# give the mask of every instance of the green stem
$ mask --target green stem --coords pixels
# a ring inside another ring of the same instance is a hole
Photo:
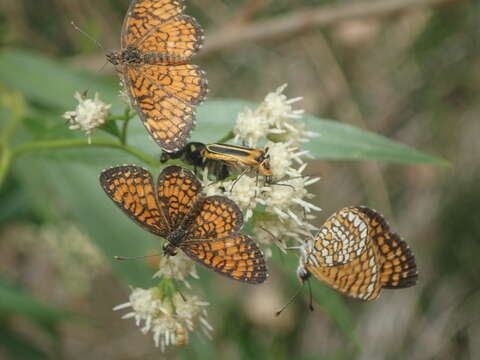
[[[120,140],[123,145],[126,145],[127,141],[127,134],[128,126],[130,119],[131,118],[126,118],[124,122],[122,127],[122,131],[120,136]]]
[[[159,160],[133,147],[116,142],[101,140],[92,140],[90,145],[86,140],[80,139],[73,139],[69,140],[38,141],[25,143],[14,147],[11,156],[12,158],[23,155],[30,152],[39,150],[60,149],[64,148],[96,146],[101,147],[113,148],[122,150],[134,156],[140,160],[154,167],[159,166]]]
[[[12,155],[11,151],[7,146],[3,146],[0,153],[0,190],[7,175],[10,168],[12,159]]]
[[[10,96],[4,96],[3,101],[7,108],[11,110],[12,114],[10,120],[6,124],[2,131],[0,142],[6,145],[9,141],[18,126],[23,119],[25,106],[22,99],[20,95],[14,94]]]
[[[125,120],[126,120],[125,116],[123,115],[117,115],[113,116],[109,116],[107,119],[107,121]]]
[[[234,138],[234,135],[233,131],[231,131],[223,137],[216,142],[220,143],[224,143]]]

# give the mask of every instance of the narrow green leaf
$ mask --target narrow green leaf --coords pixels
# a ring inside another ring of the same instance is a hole
[[[369,160],[399,163],[420,163],[444,166],[448,166],[449,162],[443,159],[420,151],[403,144],[374,133],[349,125],[335,121],[320,119],[313,116],[306,116],[307,129],[318,133],[319,137],[313,138],[305,146],[317,159],[344,160]]]
[[[99,91],[103,100],[113,104],[113,113],[119,113],[124,109],[120,104],[116,82],[105,82],[98,76],[86,74],[70,69],[64,65],[41,55],[21,50],[8,50],[0,54],[0,80],[23,93],[29,100],[66,110],[74,106],[73,92],[86,90]],[[317,132],[321,135],[305,145],[317,159],[346,160],[369,160],[400,163],[420,163],[445,166],[449,164],[446,160],[425,153],[368,131],[334,121],[326,120],[311,116],[306,116],[307,129]],[[210,100],[198,108],[198,126],[192,133],[192,141],[215,142],[230,131],[234,125],[237,114],[248,106],[253,109],[257,105],[244,101],[223,99],[225,100]],[[136,118],[132,123],[133,144],[137,143],[145,150],[160,154],[160,149],[150,138],[145,136],[145,130]],[[55,79],[48,82],[48,86],[45,86],[45,79]]]
[[[118,82],[106,81],[99,76],[69,69],[65,64],[51,59],[39,53],[17,49],[10,49],[0,52],[0,80],[9,86],[23,93],[29,100],[49,107],[65,109],[72,109],[77,102],[73,97],[73,93],[89,90],[89,94],[100,93],[101,100],[107,103],[111,103],[115,106],[120,105]]]
[[[333,160],[359,160],[380,161],[398,163],[420,163],[444,166],[448,166],[449,162],[443,159],[420,151],[377,134],[335,121],[322,119],[309,115],[304,117],[307,130],[317,132],[319,136],[311,139],[305,146],[315,158]],[[198,109],[198,125],[192,136],[197,141],[209,142],[217,140],[233,128],[238,112],[243,111],[248,107],[254,109],[258,106],[248,102],[236,100],[225,100],[216,99],[207,102]]]

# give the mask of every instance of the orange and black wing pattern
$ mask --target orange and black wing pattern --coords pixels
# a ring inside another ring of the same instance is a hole
[[[162,171],[158,178],[157,185],[157,195],[159,206],[165,214],[172,229],[178,228],[184,221],[190,221],[186,218],[193,213],[201,196],[201,184],[193,173],[189,170],[176,166],[169,166]]]
[[[169,80],[168,74],[177,71],[166,66],[156,65],[135,67],[125,66],[125,83],[132,98],[135,107],[144,125],[152,137],[165,151],[170,152],[177,151],[186,145],[189,135],[194,126],[195,120],[195,113],[193,107],[180,97],[188,97],[189,92],[181,93],[181,87],[187,86],[187,80],[181,80],[175,82],[174,79]],[[162,86],[159,82],[167,81],[173,85]],[[170,90],[181,94],[178,96],[172,95],[166,91]],[[196,80],[188,80],[193,83]],[[162,78],[163,73],[166,77]]]
[[[111,200],[126,214],[137,223],[145,229],[161,237],[166,237],[169,231],[169,228],[164,215],[158,206],[153,182],[151,174],[146,170],[140,167],[133,165],[127,165],[109,168],[103,171],[100,176],[100,182],[102,187]]]
[[[409,287],[415,284],[417,276],[415,261],[413,255],[405,242],[399,238],[397,234],[390,232],[389,227],[384,218],[373,210],[363,207],[350,207],[341,210],[331,216],[322,227],[314,241],[306,244],[301,261],[306,270],[335,289],[350,297],[365,300],[373,300],[378,297],[381,288]]]
[[[193,106],[200,104],[206,98],[207,88],[206,75],[198,66],[184,63],[203,45],[203,31],[194,18],[183,14],[183,0],[134,0],[127,13],[122,30],[122,49],[136,59],[133,63],[124,58],[121,69],[124,84],[132,103],[152,138],[167,152],[177,151],[185,146],[190,133],[195,124],[195,114]]]
[[[261,251],[251,238],[246,235],[239,233],[233,233],[225,238],[193,241],[193,239],[179,246],[185,254],[197,262],[221,274],[236,280],[252,284],[259,284],[264,282],[268,276],[265,260]]]
[[[367,301],[377,298],[382,287],[379,278],[378,254],[375,247],[370,247],[358,257],[345,264],[334,266],[315,266],[311,264],[305,264],[306,269],[318,279],[347,296]]]
[[[381,267],[380,274],[380,280],[383,288],[395,289],[396,288],[404,288],[412,286],[416,284],[418,278],[418,274],[414,256],[407,243],[397,234],[390,231],[388,225],[382,216],[375,211],[365,207],[358,207],[358,209],[366,214],[370,220],[370,227],[376,230],[373,236],[373,240],[379,250],[379,254]]]
[[[373,229],[369,226],[369,219],[367,215],[355,208],[345,208],[335,213],[327,219],[319,231],[313,243],[313,248],[316,260],[320,266],[333,266],[347,263],[359,256],[367,249],[369,240],[372,236]]]
[[[231,200],[223,196],[210,196],[205,199],[199,207],[199,212],[195,219],[190,226],[188,232],[188,241],[194,241],[223,238],[226,237],[233,233],[239,231],[243,224],[243,217],[242,213],[236,204]]]
[[[132,0],[122,27],[121,47],[125,48],[129,45],[135,45],[141,41],[159,26],[166,23],[182,14],[184,9],[184,0]]]
[[[187,61],[202,47],[204,38],[203,31],[199,24],[193,17],[186,15],[181,15],[167,21],[158,25],[148,33],[139,41],[134,45],[143,53],[151,53],[168,54],[170,59],[174,62]]]
[[[222,196],[211,196],[202,200],[197,213],[190,223],[186,238],[179,247],[195,261],[217,272],[236,280],[253,284],[263,283],[267,276],[267,271],[263,254],[251,238],[238,232],[243,224],[243,216],[237,205],[231,200]]]

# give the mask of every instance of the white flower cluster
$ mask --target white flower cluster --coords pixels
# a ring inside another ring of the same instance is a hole
[[[182,252],[178,252],[175,256],[161,256],[158,265],[159,270],[152,276],[155,278],[160,278],[164,277],[182,281],[190,289],[190,285],[186,278],[191,275],[193,278],[198,279],[198,275],[196,271],[195,263],[190,259]]]
[[[299,143],[308,141],[309,137],[315,136],[318,134],[304,130],[304,124],[298,121],[302,116],[305,110],[294,110],[291,105],[303,99],[300,97],[289,99],[283,93],[288,84],[284,84],[266,96],[263,103],[254,111],[248,109],[244,112],[239,114],[233,131],[235,135],[235,141],[243,143],[250,147],[255,147],[259,141],[265,138],[273,137],[276,141],[289,142],[295,146]]]
[[[86,98],[86,94],[82,95],[80,93],[76,92],[74,96],[79,103],[74,111],[65,112],[62,117],[68,120],[69,124],[70,124],[69,129],[74,130],[80,130],[85,132],[89,145],[91,142],[91,136],[95,129],[106,123],[111,104],[106,104],[101,101],[97,92],[93,99]]]
[[[258,147],[258,142],[267,140],[264,147],[269,157],[273,183],[268,185],[260,177],[243,175],[232,180],[212,184],[208,182],[208,174],[204,175],[205,188],[208,195],[221,194],[230,198],[245,211],[246,221],[254,215],[254,209],[259,205],[263,206],[264,217],[254,217],[253,231],[256,239],[262,244],[267,246],[264,253],[268,258],[271,254],[271,250],[267,247],[274,243],[278,245],[288,239],[295,239],[301,242],[301,235],[308,235],[310,231],[316,229],[308,222],[314,217],[312,213],[321,209],[307,201],[314,196],[307,191],[307,187],[318,181],[318,177],[309,177],[302,174],[307,165],[303,159],[309,155],[307,151],[301,149],[301,144],[317,134],[304,130],[304,124],[300,121],[304,110],[294,110],[292,104],[298,102],[301,98],[288,99],[283,93],[287,85],[283,85],[273,92],[268,94],[262,104],[254,111],[248,109],[239,115],[234,129],[235,141],[253,147]]]
[[[184,346],[188,344],[189,338],[189,332],[194,331],[196,327],[200,327],[206,336],[210,338],[212,329],[211,325],[207,322],[207,313],[206,308],[210,303],[202,301],[196,296],[183,296],[177,292],[170,296],[164,294],[158,286],[151,289],[133,288],[128,302],[117,306],[112,310],[116,311],[130,307],[132,311],[122,316],[123,319],[134,318],[137,326],[141,327],[141,331],[146,334],[151,331],[156,346],[159,346],[163,352],[167,346]]]

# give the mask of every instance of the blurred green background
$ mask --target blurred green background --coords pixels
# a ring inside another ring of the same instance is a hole
[[[480,141],[480,1],[456,0],[315,1],[311,0],[187,0],[187,13],[196,17],[206,30],[206,47],[194,59],[208,74],[211,101],[199,108],[199,124],[192,139],[211,142],[223,136],[247,101],[258,103],[282,83],[288,83],[287,96],[305,98],[300,105],[310,114],[372,131],[425,153],[416,153],[393,143],[366,136],[360,140],[375,142],[384,152],[359,152],[355,158],[355,137],[339,132],[337,138],[316,138],[309,146],[318,159],[312,160],[308,172],[323,179],[312,188],[316,204],[322,208],[317,224],[345,205],[368,205],[387,215],[394,229],[408,241],[416,256],[420,277],[417,287],[399,291],[386,291],[373,303],[359,303],[340,296],[314,281],[315,312],[309,313],[307,292],[276,319],[273,314],[298,288],[295,277],[296,257],[277,254],[270,263],[271,279],[259,287],[246,286],[200,270],[201,281],[194,283],[194,291],[210,301],[209,318],[215,330],[212,342],[193,337],[191,346],[161,354],[148,334],[143,336],[132,320],[123,320],[111,308],[128,300],[128,285],[149,286],[154,270],[142,261],[113,263],[112,255],[138,255],[159,247],[157,239],[138,228],[111,205],[98,186],[98,171],[114,164],[139,161],[118,150],[93,148],[58,149],[25,154],[12,164],[0,190],[0,358],[17,359],[269,359],[480,359],[480,296],[479,265]],[[118,79],[111,64],[105,65],[104,51],[69,25],[73,20],[110,50],[118,49],[121,23],[128,5],[128,0],[1,0],[0,5],[0,129],[2,141],[13,118],[20,122],[10,142],[12,146],[28,141],[82,138],[81,134],[68,130],[60,114],[75,107],[74,91],[98,91],[117,115],[124,111],[118,98]],[[133,120],[130,142],[157,158],[161,150],[148,138],[138,120]],[[333,161],[342,150],[350,151],[351,159],[383,158],[388,161]],[[328,131],[318,119],[308,119],[308,128]]]

